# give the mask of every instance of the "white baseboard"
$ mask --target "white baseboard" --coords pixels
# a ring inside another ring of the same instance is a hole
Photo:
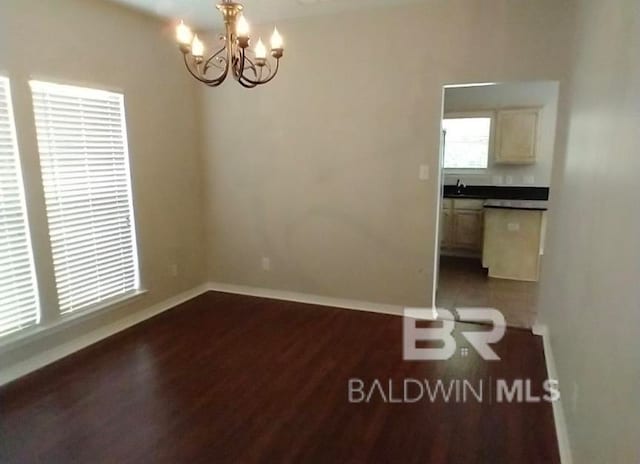
[[[296,302],[331,307],[356,310],[395,315],[402,315],[404,307],[399,305],[368,302],[360,300],[355,300],[338,298],[288,291],[247,286],[216,282],[210,282],[208,285],[209,290],[230,293]]]
[[[28,359],[4,368],[0,369],[0,386],[5,384],[69,355],[86,347],[137,324],[174,307],[208,291],[208,285],[204,284],[186,291],[143,310],[134,313],[113,323],[99,328],[69,342],[46,351]]]
[[[297,302],[395,315],[402,315],[403,310],[402,306],[365,302],[357,300],[343,299],[293,292],[213,282],[204,284],[170,298],[115,322],[99,328],[69,342],[51,349],[25,360],[0,369],[0,386],[8,383],[117,333],[200,295],[210,290]]]
[[[562,464],[572,464],[572,458],[568,435],[568,431],[565,419],[562,403],[562,397],[559,400],[552,403],[554,419],[561,461]],[[548,375],[550,379],[558,379],[556,367],[550,341],[550,334],[547,326],[536,322],[532,328],[533,334],[543,337],[544,354]]]

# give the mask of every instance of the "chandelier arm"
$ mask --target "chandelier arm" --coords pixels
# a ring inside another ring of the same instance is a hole
[[[249,57],[245,55],[244,57],[245,63],[248,63],[248,66],[245,66],[244,69],[250,69],[253,73],[254,76],[257,81],[258,77],[258,72],[256,68],[257,68],[254,62]],[[241,75],[243,79],[251,79],[246,76],[245,77],[244,72]]]
[[[258,80],[259,76],[258,72],[258,68],[253,61],[249,60],[250,65],[248,69],[249,69],[252,71],[254,78],[254,79]]]
[[[263,70],[266,68],[268,72],[267,75],[267,76],[271,76],[272,74],[272,70],[270,62],[268,61],[269,60],[265,61],[265,66],[262,66],[260,69],[260,73],[259,80],[263,79],[262,78]]]
[[[237,80],[241,86],[245,87],[246,88],[254,88],[258,85],[257,84],[249,83],[244,80],[245,79],[241,77],[237,79]]]
[[[207,85],[212,86],[216,86],[222,83],[226,77],[228,72],[228,66],[225,65],[225,67],[221,73],[216,77],[212,79],[208,79],[203,75],[199,72],[194,71],[190,65],[187,59],[187,55],[185,52],[184,57],[184,62],[187,69],[192,76],[199,81]]]
[[[212,61],[216,60],[218,62],[223,62],[227,63],[224,57],[219,57],[220,53],[224,51],[226,47],[226,42],[225,44],[205,61],[203,67],[203,73],[206,74],[207,70],[212,66],[213,66],[219,69],[223,69],[223,68],[216,64],[212,64]]]
[[[236,57],[235,58],[235,62],[233,68],[234,73],[234,77],[238,80],[242,75],[244,71],[245,63],[245,48],[240,48]]]
[[[248,80],[244,75],[245,69],[252,69],[255,75],[255,67],[250,59],[246,55],[244,47],[239,53],[239,57],[236,58],[236,63],[233,68],[236,79],[243,87],[248,88],[255,88],[258,84],[254,82]],[[248,67],[244,66],[249,63]]]
[[[259,84],[254,81],[252,81],[248,79],[243,75],[239,76],[237,80],[243,87],[248,88],[253,88],[257,86]]]
[[[258,73],[256,69],[256,66],[251,59],[243,52],[243,64],[241,68],[241,72],[236,75],[236,79],[244,85],[245,87],[252,88],[258,85],[256,81],[249,78],[244,74],[245,69],[250,69],[255,77],[258,78]]]
[[[277,67],[279,63],[279,58],[276,58],[276,70],[272,75],[272,70],[270,61],[266,60],[263,65],[259,66],[254,63],[253,60],[248,57],[244,57],[249,64],[248,68],[253,72],[254,79],[251,78],[243,74],[242,77],[246,82],[256,85],[258,85],[269,82],[274,77],[277,71]],[[268,71],[267,78],[263,79],[262,76],[264,67],[266,67]]]
[[[237,79],[238,81],[243,87],[248,88],[253,88],[259,85],[255,82],[248,79],[243,75],[239,75]]]
[[[242,76],[244,80],[252,84],[259,85],[261,85],[269,82],[274,78],[278,71],[279,67],[279,59],[276,59],[276,64],[275,68],[272,73],[271,70],[270,66],[268,67],[269,71],[269,73],[265,79],[261,79],[261,73],[260,76],[255,80],[253,80],[245,76]]]
[[[202,78],[199,74],[193,71],[187,60],[187,55],[186,52],[183,56],[184,60],[185,67],[186,67],[188,71],[192,76],[193,77],[201,82],[207,83],[206,82],[206,80]]]
[[[256,76],[255,66],[251,60],[248,57],[244,48],[238,52],[238,57],[236,57],[236,64],[233,69],[236,80],[240,81],[241,79],[245,80],[247,78],[243,75],[246,69],[251,69]]]
[[[251,83],[247,81],[244,77],[245,64],[248,62],[251,66],[251,62],[246,55],[245,49],[242,49],[241,56],[241,63],[239,71],[236,76],[237,80],[243,87],[248,88],[252,88],[256,87],[256,84]]]
[[[218,70],[222,71],[226,65],[226,61],[224,57],[217,57],[215,61],[215,62],[210,63],[210,65],[203,68],[202,75],[206,75],[209,71],[209,69],[214,68]]]
[[[223,81],[218,81],[220,82],[209,83],[205,83],[207,82],[203,83],[209,87],[216,87],[220,85]]]

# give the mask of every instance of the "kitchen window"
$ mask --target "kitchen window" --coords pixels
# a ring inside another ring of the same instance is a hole
[[[133,210],[123,95],[119,93],[31,80],[37,137],[60,313],[64,314],[101,305],[136,293],[139,288],[139,274]]]
[[[444,169],[486,169],[488,165],[492,126],[492,118],[488,115],[470,116],[459,116],[445,117],[443,121]]]

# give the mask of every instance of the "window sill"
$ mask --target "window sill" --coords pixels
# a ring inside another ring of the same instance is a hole
[[[61,314],[59,318],[45,325],[39,324],[6,336],[0,339],[0,351],[8,351],[36,340],[53,334],[70,327],[78,323],[89,320],[98,315],[107,313],[135,300],[148,292],[146,289],[138,289],[102,302],[96,304],[75,312],[70,312],[66,314]]]
[[[480,175],[485,175],[489,172],[489,168],[443,168],[445,175],[450,174],[454,174],[475,175],[473,174]]]

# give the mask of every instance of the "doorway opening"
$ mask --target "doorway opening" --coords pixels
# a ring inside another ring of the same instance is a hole
[[[472,307],[496,308],[502,312],[508,326],[531,329],[536,317],[538,286],[545,239],[554,149],[559,85],[557,81],[520,82],[450,85],[444,87],[439,175],[440,189],[438,229],[436,249],[434,307],[449,309],[458,320],[457,308]]]

